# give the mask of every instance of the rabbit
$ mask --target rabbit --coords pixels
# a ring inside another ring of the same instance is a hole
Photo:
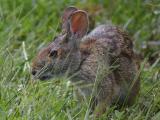
[[[100,116],[106,111],[109,106],[116,104],[122,105],[124,104],[129,106],[133,104],[137,97],[139,93],[140,88],[139,69],[139,63],[133,50],[133,44],[132,39],[127,32],[116,26],[108,24],[104,25],[100,25],[93,29],[91,32],[87,33],[89,26],[89,22],[87,13],[85,11],[77,9],[76,7],[69,7],[65,9],[61,19],[62,24],[61,28],[62,30],[60,34],[54,38],[53,42],[51,42],[48,46],[41,50],[35,58],[32,63],[32,75],[37,79],[43,80],[47,80],[54,77],[66,75],[70,78],[71,83],[73,83],[77,89],[77,95],[79,99],[84,98],[88,99],[88,98],[92,97],[92,104],[91,108],[96,116]]]

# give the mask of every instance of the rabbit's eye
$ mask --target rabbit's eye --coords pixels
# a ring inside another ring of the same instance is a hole
[[[57,57],[58,53],[58,51],[54,50],[53,50],[49,53],[49,57]]]

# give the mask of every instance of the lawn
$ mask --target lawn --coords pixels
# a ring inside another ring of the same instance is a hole
[[[157,44],[153,45],[151,41],[160,41],[160,0],[87,0],[83,0],[79,2],[75,0],[0,0],[0,120],[86,120],[91,119],[88,110],[88,105],[85,103],[79,103],[75,97],[74,92],[74,88],[70,83],[68,79],[64,77],[55,79],[48,81],[33,81],[30,73],[31,69],[31,62],[39,50],[49,43],[60,31],[60,17],[64,9],[68,6],[76,6],[82,9],[88,10],[92,17],[93,23],[90,23],[92,27],[100,24],[109,23],[119,26],[128,31],[134,40],[134,47],[135,51],[143,56],[141,63],[141,87],[140,94],[136,102],[133,106],[121,109],[114,109],[115,106],[111,107],[100,119],[105,120],[160,120],[160,45]]]

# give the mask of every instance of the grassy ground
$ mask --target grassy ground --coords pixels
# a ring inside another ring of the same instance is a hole
[[[153,56],[160,51],[160,47],[147,47],[148,41],[160,39],[160,0],[146,0],[142,2],[142,0],[118,0],[114,1],[110,0],[91,0],[87,2],[84,0],[78,2],[71,0],[21,0],[0,0],[0,119],[5,120],[33,120],[31,119],[40,120],[80,120],[89,120],[87,109],[87,105],[84,103],[79,103],[74,97],[73,90],[66,78],[58,80],[53,80],[45,82],[39,82],[33,83],[30,74],[30,66],[32,58],[36,55],[37,51],[52,40],[55,35],[59,33],[59,26],[60,16],[64,8],[71,5],[77,6],[81,8],[86,8],[94,14],[99,11],[99,15],[95,15],[94,20],[96,20],[96,24],[104,23],[111,20],[113,24],[118,25],[129,31],[135,40],[135,50],[143,54],[145,58],[142,62],[141,69],[142,72],[141,77],[141,88],[140,95],[136,103],[131,107],[118,110],[111,109],[100,119],[121,120],[160,120],[160,57],[156,57],[152,65],[148,65],[147,59],[151,56]]]

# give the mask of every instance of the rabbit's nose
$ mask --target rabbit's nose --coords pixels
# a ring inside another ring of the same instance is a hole
[[[32,75],[36,75],[36,70],[32,70]]]

